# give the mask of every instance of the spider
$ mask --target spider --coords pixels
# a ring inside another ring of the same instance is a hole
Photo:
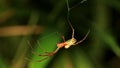
[[[57,48],[52,52],[45,52],[45,54],[36,54],[39,56],[48,56],[42,59],[37,61],[38,62],[40,62],[48,58],[49,57],[50,57],[57,53],[60,49],[64,47],[66,49],[67,49],[72,46],[74,46],[83,42],[87,37],[90,31],[89,29],[87,33],[85,36],[84,36],[82,40],[78,41],[74,38],[74,29],[72,25],[71,24],[70,22],[69,24],[72,30],[72,38],[65,41],[64,35],[63,37],[62,35],[63,42],[61,42],[57,44]],[[31,53],[35,54],[37,53],[33,52]]]
[[[68,18],[68,22],[72,30],[72,35],[71,39],[65,40],[64,36],[62,36],[63,42],[61,42],[57,44],[57,48],[52,52],[45,52],[45,54],[37,54],[34,52],[31,53],[38,55],[39,56],[46,56],[46,57],[40,60],[37,61],[40,62],[52,56],[57,53],[60,49],[64,47],[66,49],[67,49],[72,46],[74,46],[83,42],[87,37],[90,32],[90,30],[88,30],[87,34],[84,36],[82,40],[78,41],[75,39],[74,34],[74,29],[72,25],[69,20],[69,11],[77,6],[87,0],[84,0],[79,3],[71,8],[69,8],[69,5],[68,0],[67,1],[68,15],[67,20]],[[32,48],[32,47],[31,46],[31,48]]]

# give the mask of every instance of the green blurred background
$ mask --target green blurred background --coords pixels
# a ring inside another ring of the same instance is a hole
[[[35,62],[42,59],[46,57],[36,55],[31,52],[35,52],[39,54],[44,54],[44,51],[50,52],[54,51],[57,47],[56,44],[63,41],[61,37],[63,35],[64,35],[66,40],[71,38],[72,31],[68,23],[67,18],[68,11],[67,10],[66,0],[0,0],[0,68],[120,68],[120,46],[119,48],[120,32],[120,1],[118,0],[91,0],[83,1],[85,2],[78,5],[77,5],[77,4],[82,1],[80,0],[69,0],[69,4],[70,8],[76,5],[77,6],[70,11],[70,14],[69,19],[75,30],[75,37],[78,41],[82,39],[90,28],[90,33],[85,41],[80,44],[73,46],[68,49],[66,49],[62,48],[58,53],[51,57],[41,62]],[[29,47],[32,46],[32,48]]]

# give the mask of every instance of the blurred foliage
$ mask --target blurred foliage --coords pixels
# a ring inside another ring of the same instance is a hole
[[[77,4],[81,2],[81,0],[69,0],[69,4],[70,8],[71,8],[76,5],[77,5],[77,6],[70,11],[70,19],[69,19],[75,30],[75,37],[77,40],[81,40],[90,28],[90,33],[85,41],[80,44],[73,46],[68,49],[62,48],[58,53],[53,56],[48,58],[45,60],[41,62],[36,62],[46,57],[42,56],[39,56],[35,54],[31,53],[34,52],[38,54],[44,54],[45,50],[47,52],[51,52],[55,50],[57,48],[56,44],[63,41],[61,37],[63,35],[64,35],[66,40],[71,38],[72,31],[68,23],[67,18],[68,11],[67,10],[66,0],[0,0],[0,68],[119,68],[120,66],[120,48],[119,44],[120,36],[120,1],[118,0],[83,0],[81,4],[78,5]]]

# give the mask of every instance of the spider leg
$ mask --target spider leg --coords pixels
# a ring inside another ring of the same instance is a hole
[[[74,29],[72,25],[69,20],[68,18],[68,22],[72,30],[72,38],[74,38]]]
[[[40,46],[40,44],[38,40],[37,43],[40,49],[45,53],[50,53],[48,52]]]
[[[70,10],[68,0],[67,1],[67,5],[68,11],[67,20],[72,30],[72,38],[74,38],[74,29],[69,19],[69,14]]]
[[[41,48],[38,41],[37,42],[38,44],[40,49],[42,49],[45,54],[42,55],[37,53],[33,51],[31,51],[31,53],[36,55],[39,56],[49,56],[47,55],[51,52],[46,52],[45,50]],[[28,43],[31,49],[34,50],[29,41],[28,42]]]
[[[39,54],[39,56],[50,56],[54,55],[54,52],[49,52],[45,54]]]
[[[75,43],[74,45],[76,45],[84,41],[87,37],[90,32],[90,31],[89,29],[87,33],[83,38],[83,39]]]
[[[28,44],[32,50],[34,50],[29,41],[28,40]],[[39,55],[39,54],[33,51],[32,52],[33,54],[38,55]]]
[[[40,62],[45,60],[49,58],[50,57],[46,57],[42,59],[37,61],[38,62]]]
[[[65,42],[65,38],[66,37],[62,36],[63,41]]]
[[[37,43],[39,47],[43,52],[48,53],[42,48],[41,47],[39,44],[40,44],[38,40]],[[30,42],[28,40],[28,44],[32,50],[34,50]],[[33,51],[31,52],[35,54],[35,52]]]
[[[39,54],[39,56],[52,56],[58,52],[60,48],[57,48],[55,51],[46,53],[47,54]]]
[[[63,34],[61,37],[64,42],[65,42],[65,38]],[[56,33],[61,35],[61,33],[58,32]]]
[[[33,51],[32,50],[32,54],[34,54],[38,56],[39,56],[39,54]]]
[[[34,50],[29,41],[28,40],[28,44],[32,50]]]
[[[46,57],[40,60],[34,61],[37,62],[41,62],[49,58],[50,57]],[[25,58],[25,60],[29,61],[33,61],[35,60],[31,60],[27,58]]]

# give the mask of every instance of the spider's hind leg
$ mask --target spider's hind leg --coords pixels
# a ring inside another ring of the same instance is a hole
[[[87,37],[89,35],[90,31],[89,29],[87,33],[83,38],[83,39],[75,43],[74,45],[76,45],[83,42]]]

